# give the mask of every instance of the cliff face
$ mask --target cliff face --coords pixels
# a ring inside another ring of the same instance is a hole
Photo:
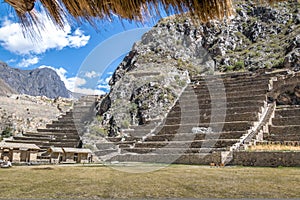
[[[188,74],[195,74],[212,73],[216,71],[226,72],[231,71],[255,70],[265,68],[289,68],[296,71],[300,69],[300,24],[299,3],[295,1],[283,2],[272,6],[256,5],[250,1],[242,3],[236,1],[236,15],[231,19],[225,19],[221,21],[212,21],[206,24],[195,23],[185,15],[174,16],[163,19],[151,30],[143,36],[141,41],[136,43],[130,52],[116,70],[110,82],[111,90],[99,107],[99,114],[103,115],[102,125],[109,130],[115,125],[114,131],[132,124],[144,124],[147,120],[162,116],[170,107],[189,80]],[[113,135],[116,133],[108,133]]]
[[[190,43],[198,43],[206,50],[213,59],[215,63],[215,71],[255,70],[262,68],[279,68],[286,67],[295,70],[300,70],[300,62],[299,58],[300,54],[300,24],[299,3],[292,1],[284,2],[271,6],[256,5],[250,1],[239,3],[241,1],[236,1],[236,15],[231,19],[225,19],[223,22],[215,21],[205,24],[193,24],[191,20],[184,15],[167,18],[160,21],[154,29],[158,29],[167,34],[165,27],[174,34],[179,33],[190,35]],[[169,41],[169,45],[173,45],[173,55],[181,51],[177,46],[181,46],[181,40]],[[189,49],[194,55],[201,54],[197,49]],[[190,58],[186,60],[190,63]],[[159,38],[153,38],[154,41]],[[152,34],[151,31],[147,34]]]
[[[5,96],[13,94],[16,94],[16,92],[11,88],[1,79],[0,80],[0,96]]]
[[[11,88],[15,91],[20,94],[27,94],[33,96],[45,96],[50,98],[63,97],[69,97],[69,93],[64,84],[59,77],[55,71],[47,68],[30,70],[22,70],[9,67],[6,63],[0,62],[0,78]]]

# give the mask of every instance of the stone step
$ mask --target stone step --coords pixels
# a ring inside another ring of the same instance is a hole
[[[14,140],[29,140],[44,141],[51,141],[56,142],[54,141],[63,142],[77,142],[79,141],[78,138],[66,138],[60,137],[62,138],[54,137],[55,138],[51,137],[31,137],[17,136],[13,136]]]
[[[254,112],[248,112],[244,113],[233,114],[219,115],[214,115],[213,118],[211,118],[211,116],[198,115],[194,115],[183,118],[182,121],[194,121],[195,119],[199,119],[199,123],[210,123],[212,119],[213,120],[213,122],[219,122],[224,120],[224,122],[244,121],[248,121],[250,122],[257,121],[258,119],[258,113]],[[168,117],[165,122],[166,125],[169,125],[180,124],[181,118],[181,114],[179,113],[177,117]]]
[[[13,139],[16,140],[26,140],[33,141],[31,140],[35,141],[33,140],[40,141],[47,141],[51,140],[51,137],[33,137],[19,136],[14,136]]]
[[[66,147],[74,147],[78,146],[78,142],[77,141],[75,142],[60,142],[56,141],[58,142],[50,141],[42,141],[34,140],[30,141],[24,140],[9,140],[5,142],[20,143],[36,144],[38,146],[54,146],[59,147],[57,146]]]
[[[245,101],[241,102],[226,102],[226,104],[224,103],[214,104],[214,107],[217,108],[223,108],[226,106],[227,108],[244,107],[262,106],[262,108],[265,104],[265,102],[263,101]],[[211,103],[203,104],[197,104],[195,101],[195,105],[193,102],[190,102],[190,103],[186,105],[177,103],[172,109],[174,111],[179,111],[182,109],[188,110],[192,110],[198,107],[199,109],[211,109],[212,104]],[[196,105],[197,107],[195,107]]]
[[[195,96],[190,96],[190,98],[184,98],[186,99],[179,98],[178,104],[179,103],[186,103],[190,102],[194,104],[194,103],[203,104],[208,104],[212,102],[216,103],[214,104],[221,102],[242,102],[247,101],[250,99],[249,96],[241,97],[240,96],[227,98],[227,97],[214,98],[216,97],[208,98],[209,97],[205,98],[197,97],[195,99]],[[251,96],[251,100],[256,101],[266,101],[267,99],[267,98],[266,94],[259,94],[261,95],[257,95]]]
[[[300,116],[300,107],[289,107],[287,108],[278,109],[278,107],[275,111],[275,118],[284,117],[299,116]]]
[[[36,130],[38,131],[37,132],[41,133],[45,132],[52,133],[62,133],[60,134],[70,133],[77,134],[78,130],[76,128],[70,129],[61,129],[45,128],[40,128]]]
[[[253,123],[245,121],[241,121],[243,122],[233,122],[217,123],[213,123],[193,124],[185,124],[169,125],[165,125],[159,132],[160,136],[162,134],[171,134],[184,133],[188,133],[192,132],[192,128],[197,127],[206,127],[206,128],[210,127],[214,133],[214,131],[222,130],[222,132],[235,131],[245,131],[250,129],[253,125]]]
[[[300,81],[300,77],[298,73],[293,77],[289,76],[290,77],[286,78],[283,80],[279,78],[278,77],[278,81],[276,81],[273,83],[274,87],[275,88],[279,88],[283,85],[287,86],[288,85],[292,86],[298,84]]]
[[[158,132],[157,135],[170,134],[188,133],[192,133],[192,129],[196,127],[203,127],[208,128],[209,126],[212,130],[225,132],[232,131],[245,131],[249,129],[253,126],[253,123],[248,121],[244,121],[240,122],[241,121],[235,121],[237,122],[213,123],[209,123],[187,124],[183,124],[165,125],[160,128],[156,128],[155,132]],[[138,137],[142,137],[147,135],[151,133],[148,131],[150,130],[146,129],[145,130],[141,129],[142,130],[137,130],[129,132],[126,132],[131,136]]]
[[[45,132],[41,133],[27,132],[28,133],[24,133],[23,136],[28,137],[37,137],[42,138],[47,137],[45,138],[54,137],[59,139],[60,138],[75,139],[79,139],[79,138],[78,134],[70,134],[62,133],[64,134],[58,133],[53,133]]]
[[[203,148],[216,148],[229,147],[239,141],[240,140],[234,139],[225,139],[221,140],[216,139],[214,140],[202,140],[182,141],[165,141],[147,142],[135,143],[135,148]]]
[[[76,122],[74,123],[82,122],[82,119],[80,118],[76,118],[72,116],[62,116],[58,118],[58,121],[61,122],[65,121],[68,122]]]
[[[189,154],[204,153],[208,153],[218,151],[225,151],[229,148],[158,148],[160,149],[154,148],[123,148],[125,149],[121,149],[121,154],[131,153],[144,154],[154,153],[157,154]]]
[[[270,135],[264,134],[264,140],[271,141],[288,141],[286,140],[291,141],[300,141],[300,135],[299,133],[297,134],[288,134],[274,135]]]
[[[231,115],[236,114],[254,112],[260,112],[262,111],[262,107],[258,106],[253,106],[249,107],[241,107],[229,108],[225,108],[215,109],[214,113],[222,113]],[[178,112],[171,110],[168,115],[168,117],[179,117],[184,114],[185,116],[192,115],[192,116],[195,115],[195,109],[193,110],[185,110],[182,112],[178,111]],[[199,109],[199,114],[202,115],[207,116],[211,116],[212,109]]]
[[[191,84],[203,85],[209,83],[209,84],[213,84],[223,82],[224,85],[228,85],[227,84],[231,85],[231,84],[235,85],[240,85],[244,83],[245,84],[250,84],[256,82],[254,83],[260,82],[264,82],[262,81],[268,82],[270,78],[271,77],[258,76],[254,76],[246,78],[238,78],[240,79],[234,78],[222,78],[218,77],[214,78],[211,78],[207,76],[206,76],[201,79],[195,80],[196,81],[191,81]]]
[[[223,98],[225,94],[226,96],[226,98],[235,97],[248,97],[250,101],[250,99],[251,95],[260,95],[265,94],[269,91],[265,89],[256,89],[258,90],[248,91],[243,91],[225,92],[227,91],[220,92],[220,91],[208,93],[197,93],[197,91],[184,91],[181,96],[180,99],[190,99],[191,97],[191,96],[195,98],[195,97],[204,99],[217,98]]]
[[[61,130],[70,129],[77,129],[76,125],[74,123],[72,124],[68,124],[64,123],[66,124],[46,124],[46,128],[49,129],[63,129]]]
[[[243,77],[253,76],[254,74],[250,72],[232,72],[228,73],[223,73],[211,75],[204,75],[206,76],[200,75],[194,75],[189,78],[194,79],[196,80],[206,78],[204,77],[211,78],[228,78],[241,77],[245,78]]]
[[[205,140],[206,138],[225,139],[238,139],[247,132],[243,131],[232,131],[234,132],[230,132],[212,133],[186,133],[170,134],[166,134],[150,136],[145,139],[145,141],[178,141],[197,140]]]
[[[265,82],[258,82],[253,83],[245,85],[223,85],[221,84],[216,86],[216,87],[213,85],[203,85],[199,86],[195,85],[191,87],[193,88],[188,88],[188,91],[191,90],[198,94],[207,93],[216,93],[226,91],[224,92],[229,92],[248,91],[255,91],[259,88],[260,89],[268,90],[269,89],[269,85]]]
[[[300,141],[290,141],[284,140],[286,141],[258,141],[257,140],[256,145],[278,145],[293,146],[300,146]]]
[[[293,134],[300,134],[300,126],[298,125],[282,126],[274,126],[270,125],[269,127],[269,131],[270,135],[276,135]]]
[[[31,132],[27,132],[22,134],[24,137],[32,137],[45,138],[49,138],[49,135],[47,135]]]
[[[219,87],[240,87],[253,84],[254,83],[258,85],[261,84],[269,84],[269,82],[270,78],[264,78],[266,77],[261,78],[257,77],[256,78],[239,80],[229,80],[219,79],[203,80],[191,82],[191,83],[188,85],[193,87],[195,86],[199,87],[199,88],[203,86],[205,87],[209,85],[211,88],[212,86]]]
[[[62,124],[72,125],[73,123],[73,125],[77,123],[76,121],[70,119],[70,120],[59,119],[58,121],[52,121],[53,126],[54,124],[57,125],[64,125]],[[78,122],[79,124],[79,121]]]
[[[298,116],[285,117],[281,118],[273,118],[272,120],[272,124],[275,126],[281,126],[296,125],[300,125],[300,115]]]
[[[114,162],[112,161],[127,162],[138,162],[157,163],[163,163],[184,164],[191,164],[208,165],[213,162],[216,163],[220,163],[221,161],[220,155],[214,155],[205,153],[201,154],[200,153],[196,153],[194,154],[143,154],[138,154],[134,155],[128,154],[122,155],[118,155],[110,159],[109,161]]]
[[[212,81],[221,80],[225,82],[230,82],[232,81],[237,82],[241,82],[249,80],[249,81],[256,80],[260,80],[269,78],[269,76],[264,76],[255,74],[243,75],[237,74],[233,75],[227,74],[220,74],[216,75],[210,75],[191,77],[191,79],[192,83],[193,81],[197,82],[202,81]]]

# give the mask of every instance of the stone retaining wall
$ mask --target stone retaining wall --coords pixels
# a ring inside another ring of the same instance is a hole
[[[280,166],[291,167],[299,167],[300,165],[300,152],[234,152],[233,157],[233,159],[230,164],[235,165],[249,166],[268,167],[276,167]]]

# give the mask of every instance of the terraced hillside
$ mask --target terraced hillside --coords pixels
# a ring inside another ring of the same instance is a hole
[[[276,107],[273,112],[271,118],[266,126],[263,136],[263,141],[257,143],[257,145],[272,145],[295,146],[300,146],[300,95],[299,91],[300,81],[300,72],[295,74],[290,74],[286,76],[279,77],[274,80],[273,86],[273,90],[268,97],[276,100]]]
[[[50,146],[59,147],[81,147],[82,145],[80,138],[84,131],[84,124],[96,115],[94,110],[97,96],[87,96],[83,97],[73,104],[73,109],[69,110],[66,114],[62,115],[56,120],[52,121],[52,124],[47,124],[45,128],[40,128],[35,132],[28,132],[24,133],[20,136],[14,136],[12,140],[6,140],[6,142],[21,143],[28,143],[35,144],[41,148],[41,152],[47,150]]]
[[[176,103],[163,121],[153,120],[144,125],[132,126],[128,129],[122,130],[123,137],[108,137],[106,142],[97,144],[98,149],[95,153],[103,160],[108,161],[133,162],[148,162],[194,164],[202,164],[217,163],[226,164],[230,163],[234,152],[243,150],[254,144],[268,144],[272,141],[283,142],[290,142],[294,145],[299,145],[300,139],[299,135],[300,129],[299,119],[300,107],[296,105],[279,105],[281,93],[288,92],[286,88],[295,88],[299,83],[299,73],[283,70],[278,72],[234,73],[210,76],[195,76],[191,78],[191,82],[185,89]]]

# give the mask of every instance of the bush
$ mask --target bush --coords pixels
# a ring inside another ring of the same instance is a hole
[[[7,138],[12,136],[12,128],[8,127],[6,127],[2,132],[1,134],[2,138]]]
[[[241,70],[245,68],[244,63],[243,61],[239,61],[234,64],[234,69],[232,70],[236,71]]]
[[[121,123],[121,128],[125,129],[129,128],[130,124],[130,122],[129,121],[125,119],[125,121],[124,119]]]
[[[234,66],[230,65],[228,66],[226,66],[226,70],[224,71],[233,71],[234,70]]]
[[[90,133],[97,136],[106,136],[108,134],[106,129],[102,128],[98,126],[92,126],[90,129]]]

